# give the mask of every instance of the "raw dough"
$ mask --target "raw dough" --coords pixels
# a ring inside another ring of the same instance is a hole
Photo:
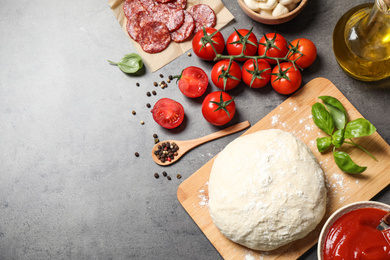
[[[229,144],[216,158],[212,168],[209,183],[209,209],[212,219],[223,235],[235,242],[252,249],[269,251],[306,236],[311,231],[316,227],[324,216],[326,205],[326,191],[323,172],[309,148],[292,134],[275,129],[261,131],[238,138]]]

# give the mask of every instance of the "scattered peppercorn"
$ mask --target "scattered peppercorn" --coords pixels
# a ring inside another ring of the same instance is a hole
[[[141,85],[137,82],[136,85],[138,87]]]
[[[187,54],[190,58],[192,55],[189,51]]]
[[[159,143],[159,139],[157,138],[155,138],[154,141],[155,144]]]
[[[162,172],[162,173],[165,178],[167,176],[167,172],[165,171]]]
[[[135,115],[136,115],[136,113],[133,109],[132,114]]]
[[[147,108],[150,108],[151,107],[150,103],[148,103],[146,104]]]
[[[158,84],[159,83],[155,82],[153,83],[156,88],[158,85]]]
[[[156,138],[158,137],[157,134],[153,134],[153,137]]]
[[[135,156],[138,157],[139,157],[139,153],[137,152],[135,152]]]
[[[152,94],[155,95],[158,93],[156,91],[152,91]]]
[[[166,177],[168,178],[166,179],[171,180],[171,177],[169,176]]]
[[[177,179],[181,179],[182,176],[179,174],[177,174]]]
[[[151,93],[149,91],[145,94],[149,97],[151,96]]]
[[[163,74],[159,74],[160,78],[163,78],[164,77]]]
[[[171,76],[170,74],[168,77],[169,80],[172,80],[173,78],[172,74]]]
[[[145,122],[144,121],[140,121],[141,125],[144,125]]]
[[[169,79],[167,79],[167,82],[170,83],[172,81]]]
[[[158,173],[154,173],[154,176],[156,179],[159,178],[159,174]]]

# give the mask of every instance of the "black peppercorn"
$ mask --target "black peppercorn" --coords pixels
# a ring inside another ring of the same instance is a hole
[[[135,152],[135,156],[138,157],[139,157],[139,153],[137,152]]]
[[[148,92],[145,94],[150,97],[152,95],[150,94],[152,93]]]
[[[156,179],[159,178],[159,174],[158,173],[154,173],[154,176]]]

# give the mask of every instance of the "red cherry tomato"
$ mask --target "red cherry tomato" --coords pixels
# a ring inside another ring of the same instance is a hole
[[[242,75],[240,66],[239,66],[237,62],[233,61],[232,62],[230,67],[229,69],[229,64],[230,60],[226,59],[224,60],[218,61],[213,67],[211,73],[211,78],[213,83],[219,88],[225,91],[230,90],[234,88],[240,83]]]
[[[218,54],[222,54],[223,51],[225,47],[225,42],[223,36],[220,32],[213,28],[205,28],[206,32],[206,37],[203,31],[203,29],[196,33],[192,41],[192,47],[195,54],[196,55],[200,58],[204,60],[213,60],[216,56],[216,55],[210,43],[211,42],[206,42],[204,46],[203,45],[204,39],[209,38],[211,38],[213,46]]]
[[[205,119],[210,123],[214,125],[219,126],[223,125],[231,121],[235,114],[236,108],[234,100],[228,93],[221,91],[216,91],[207,95],[204,100],[202,104],[202,113]]]
[[[248,56],[252,56],[256,55],[257,51],[257,48],[258,44],[256,36],[253,34],[251,30],[250,31],[246,29],[239,29],[234,32],[228,37],[226,45],[227,51],[229,55],[239,55],[242,53]],[[245,58],[237,58],[236,61],[243,61],[248,60]]]
[[[288,57],[290,61],[296,60],[296,65],[303,69],[308,67],[315,61],[317,54],[317,50],[315,44],[311,41],[307,39],[303,38],[298,38],[291,42],[291,44],[290,48],[291,52]]]
[[[182,122],[184,118],[184,109],[182,105],[176,101],[173,100],[168,98],[162,98],[156,102],[151,111],[153,115],[153,119],[154,119],[156,123],[165,128],[170,129],[178,127]]]
[[[186,96],[192,98],[196,98],[202,96],[206,90],[208,85],[208,77],[206,73],[200,68],[194,66],[190,66],[190,67],[185,68],[182,72],[180,76],[174,76],[179,78],[178,82],[178,86],[181,92]]]
[[[252,88],[259,88],[263,87],[270,81],[271,75],[270,76],[271,71],[271,67],[268,62],[263,59],[258,59],[256,65],[256,60],[254,59],[249,59],[244,63],[242,71],[242,78],[245,84]]]
[[[278,66],[275,66],[273,70],[272,71],[273,74],[280,74],[278,75],[272,75],[271,78],[271,84],[272,86],[275,90],[276,91],[281,94],[291,94],[297,90],[300,87],[302,79],[299,69],[295,69],[292,63],[290,62],[283,62],[285,63],[280,63],[280,70]]]
[[[276,33],[268,33],[260,39],[258,49],[258,54],[262,56],[265,52],[267,47],[269,47],[269,48],[265,54],[269,57],[277,58],[281,58],[285,57],[288,51],[286,39],[281,35]],[[266,59],[266,61],[270,64],[274,64],[278,63],[275,60],[271,59]]]

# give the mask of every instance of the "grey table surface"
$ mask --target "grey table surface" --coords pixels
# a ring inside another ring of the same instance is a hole
[[[107,60],[119,60],[125,54],[136,51],[121,28],[107,2],[87,0],[81,1],[2,1],[0,13],[0,155],[0,259],[223,259],[178,202],[176,192],[179,185],[226,146],[229,142],[238,137],[239,133],[202,145],[186,155],[177,163],[167,168],[156,165],[149,155],[154,142],[152,135],[156,132],[161,140],[170,139],[187,140],[211,133],[221,129],[206,122],[200,113],[201,99],[190,100],[182,95],[172,82],[167,89],[154,88],[152,82],[161,80],[158,74],[175,75],[188,65],[200,66],[209,74],[213,63],[202,61],[195,56],[183,55],[156,72],[147,71],[142,77],[132,77],[123,73],[116,67],[108,64]],[[256,35],[269,32],[280,32],[289,40],[302,36],[311,39],[318,46],[318,57],[314,65],[303,72],[303,85],[316,77],[325,77],[332,81],[366,119],[372,122],[381,136],[390,144],[390,80],[373,83],[358,82],[344,74],[338,66],[332,51],[332,31],[339,17],[350,8],[366,1],[325,1],[311,0],[300,15],[286,24],[274,26],[257,23],[246,16],[235,1],[222,0],[236,19],[221,31],[226,38],[236,28],[253,28]],[[256,92],[242,86],[230,94],[240,97],[237,103],[238,112],[231,124],[246,120],[254,124],[289,97],[274,92],[270,86]],[[153,120],[146,103],[154,104],[161,97],[169,97],[183,103],[187,118],[182,126],[174,130],[166,130],[158,126]],[[372,199],[390,203],[390,191],[388,187]],[[316,260],[316,245],[300,258]],[[154,179],[153,173],[165,171],[173,178],[170,182],[165,178]],[[156,89],[158,95],[147,97],[145,93]],[[135,151],[141,154],[138,158],[134,156]],[[176,174],[181,174],[183,178],[177,179]],[[217,90],[211,83],[210,90]]]

